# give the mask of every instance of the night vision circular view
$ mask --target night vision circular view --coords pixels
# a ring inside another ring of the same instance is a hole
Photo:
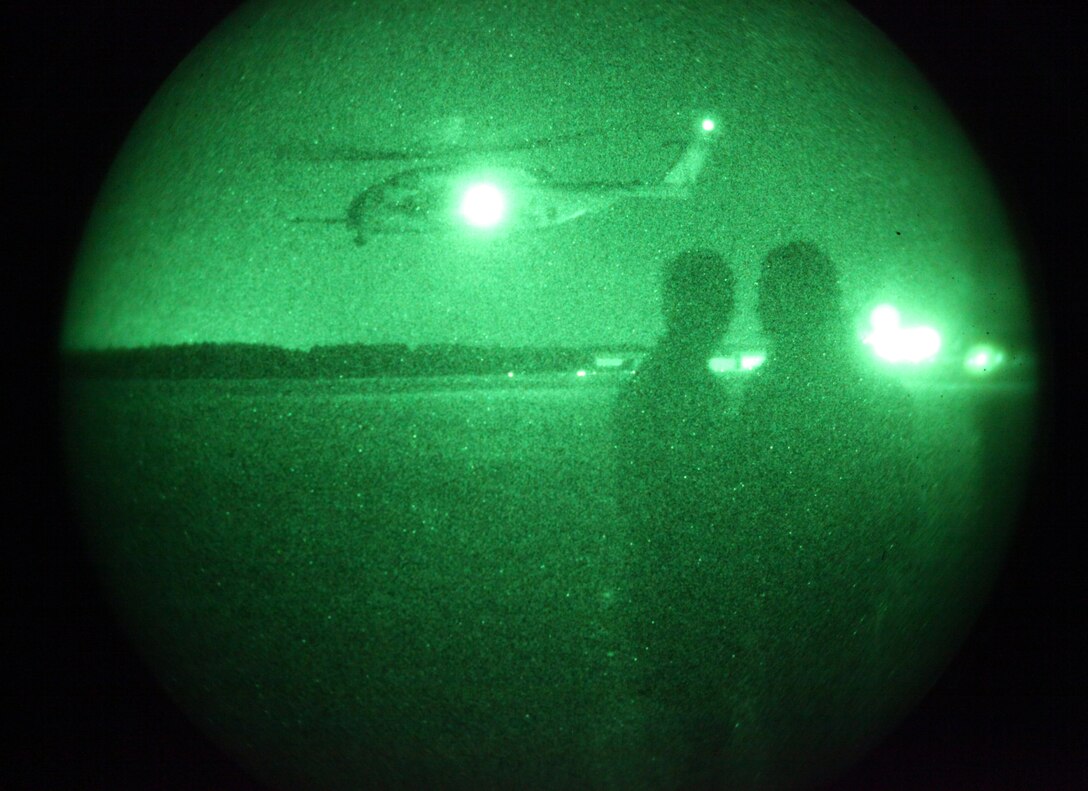
[[[70,285],[63,337],[69,467],[95,564],[124,626],[177,705],[256,779],[278,789],[499,788],[641,789],[808,786],[832,778],[893,729],[940,675],[983,603],[1008,543],[1031,445],[1036,386],[1031,303],[1009,218],[981,161],[945,106],[903,55],[858,13],[840,2],[553,2],[467,3],[268,0],[242,6],[183,61],[139,119],[100,193]]]

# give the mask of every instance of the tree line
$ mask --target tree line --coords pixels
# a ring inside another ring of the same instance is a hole
[[[226,343],[191,343],[178,345],[160,345],[136,348],[68,351],[62,355],[62,368],[66,374],[79,377],[148,379],[257,378],[349,378],[398,376],[483,375],[569,371],[593,367],[597,350],[574,347],[494,347],[453,344],[429,344],[410,347],[406,344],[344,344],[315,346],[308,350],[291,349],[267,344]]]

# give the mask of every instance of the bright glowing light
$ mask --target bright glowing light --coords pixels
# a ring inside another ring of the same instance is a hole
[[[578,370],[576,374],[579,377],[584,377],[587,375],[585,370]]]
[[[596,357],[594,363],[596,368],[620,368],[624,362],[624,358],[620,357]]]
[[[972,374],[984,374],[989,373],[999,366],[1004,360],[1004,355],[1000,350],[985,344],[972,347],[968,352],[965,359],[965,368]]]
[[[766,358],[764,354],[749,354],[741,356],[741,369],[747,371],[753,370],[763,364]]]
[[[513,378],[514,376],[514,372],[510,371],[506,373],[508,378]]]
[[[713,357],[708,360],[708,367],[711,372],[716,373],[724,373],[736,370],[736,360],[732,357]]]
[[[502,221],[506,213],[506,199],[502,191],[492,183],[477,183],[468,188],[464,194],[460,206],[460,213],[468,223],[476,227],[485,228],[493,227]]]
[[[702,120],[702,129],[707,132],[712,132],[715,128],[715,124],[713,120],[709,119]]]
[[[940,351],[942,341],[940,335],[934,328],[926,326],[908,327],[900,327],[900,314],[893,306],[884,304],[874,309],[870,315],[871,332],[865,337],[864,342],[869,345],[880,359],[893,363],[911,363],[916,364],[933,360]]]
[[[894,331],[899,327],[900,317],[899,312],[893,306],[886,304],[882,304],[874,309],[870,316],[870,321],[871,325],[875,331]]]

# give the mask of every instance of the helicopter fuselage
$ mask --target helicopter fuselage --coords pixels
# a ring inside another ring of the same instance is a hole
[[[295,222],[347,225],[359,246],[372,237],[387,235],[479,232],[531,230],[556,226],[606,209],[627,198],[687,199],[709,157],[713,124],[704,120],[702,130],[687,145],[672,168],[657,181],[564,181],[537,175],[525,169],[493,165],[478,154],[455,165],[413,167],[399,171],[359,192],[341,217],[295,218]],[[289,147],[283,154],[318,161],[348,160],[361,161],[405,161],[414,157],[403,152],[313,148],[305,145],[299,152]],[[538,147],[550,141],[530,141],[514,148]]]
[[[466,226],[489,227],[466,216],[466,197],[475,186],[487,185],[501,202],[495,209],[494,226],[506,229],[538,229],[563,224],[586,214],[602,210],[642,189],[639,183],[562,183],[546,182],[524,170],[509,168],[468,169],[464,168],[421,168],[401,172],[362,191],[352,202],[347,213],[347,223],[360,245],[373,235],[464,231]]]

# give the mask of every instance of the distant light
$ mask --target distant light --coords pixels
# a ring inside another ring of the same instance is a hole
[[[502,221],[506,213],[506,198],[502,191],[492,183],[479,183],[471,186],[465,192],[460,205],[460,213],[468,223],[476,227],[485,228],[493,227]]]
[[[942,344],[941,336],[934,328],[926,326],[908,327],[900,327],[900,314],[892,305],[883,304],[874,309],[870,315],[871,332],[864,338],[864,343],[871,346],[876,356],[887,362],[917,364],[933,360],[939,352]]]
[[[715,128],[715,124],[713,120],[709,119],[702,120],[702,129],[707,132],[712,132]]]
[[[1004,354],[999,350],[989,345],[981,344],[971,348],[967,353],[964,364],[968,372],[979,375],[989,373],[1000,365],[1004,360]]]
[[[594,363],[595,367],[600,368],[617,368],[621,367],[625,360],[623,357],[596,357]]]
[[[713,357],[708,360],[708,367],[711,372],[716,373],[724,373],[736,370],[736,360],[732,357]]]
[[[747,371],[753,370],[763,364],[767,358],[762,354],[741,355],[741,369]]]
[[[578,370],[576,374],[579,377],[584,377],[587,375],[585,370]]]
[[[514,376],[514,372],[510,371],[506,373],[508,378],[513,378]]]

